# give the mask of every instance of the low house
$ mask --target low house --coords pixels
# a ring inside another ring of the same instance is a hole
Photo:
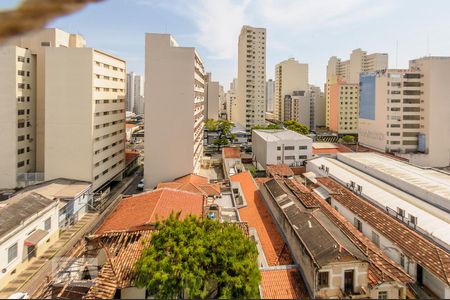
[[[266,172],[267,176],[273,178],[273,177],[282,178],[292,178],[294,177],[294,173],[293,171],[288,165],[284,164],[281,164],[277,165],[267,165],[266,170]]]
[[[282,129],[276,129],[272,130],[252,130],[252,149],[257,165],[258,169],[265,169],[267,165],[286,164],[289,166],[302,166],[304,161],[312,157],[312,139],[308,137],[290,130]]]
[[[222,149],[222,160],[223,170],[226,178],[229,178],[231,176],[245,171],[245,168],[241,160],[241,153],[240,148],[234,147],[225,147],[223,148]]]
[[[178,178],[171,182],[164,182],[157,185],[157,188],[168,188],[195,193],[211,199],[217,198],[221,196],[221,192],[220,185],[218,184],[209,183],[208,178],[198,175],[193,174],[189,174]]]
[[[59,213],[59,201],[55,201],[36,193],[32,192],[20,197],[13,197],[0,203],[0,288],[2,288],[19,273],[28,266],[29,261],[44,252],[52,242],[58,239],[59,231],[58,225]]]
[[[140,129],[139,125],[130,123],[126,123],[126,137],[127,141],[130,141],[133,133],[136,131],[138,131]]]

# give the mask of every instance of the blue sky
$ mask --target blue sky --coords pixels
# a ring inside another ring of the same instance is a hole
[[[408,60],[427,55],[450,55],[450,1],[443,0],[238,0],[107,0],[97,4],[91,4],[81,11],[54,21],[47,27],[56,27],[72,33],[80,33],[85,37],[89,46],[98,48],[124,58],[127,62],[128,70],[144,74],[144,32],[170,32],[182,46],[193,46],[197,48],[205,63],[207,70],[212,72],[214,80],[219,80],[226,90],[237,71],[237,40],[241,26],[245,24],[267,28],[267,78],[273,78],[275,64],[287,58],[294,57],[300,61],[309,64],[310,83],[323,87],[328,58],[333,55],[347,59],[352,49],[361,48],[369,52],[381,52],[388,53],[390,67],[407,68]],[[20,1],[16,0],[0,0],[0,8],[11,7]],[[398,59],[396,59],[396,44],[398,40]]]

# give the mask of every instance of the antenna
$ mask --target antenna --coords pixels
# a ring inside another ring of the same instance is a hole
[[[398,69],[398,40],[396,40],[396,69]]]

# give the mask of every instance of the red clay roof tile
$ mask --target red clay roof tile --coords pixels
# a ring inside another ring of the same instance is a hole
[[[292,269],[268,270],[261,270],[261,280],[262,298],[267,299],[294,299],[307,298],[308,294],[304,285],[304,283],[298,270],[293,268]]]
[[[241,157],[241,153],[239,148],[222,148],[222,151],[224,158],[239,158]]]

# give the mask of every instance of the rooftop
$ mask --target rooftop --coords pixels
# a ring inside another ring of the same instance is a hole
[[[221,193],[220,184],[211,184],[206,177],[202,176],[191,174],[179,178],[172,182],[166,182],[158,184],[157,188],[168,188],[190,192],[210,197],[219,196]]]
[[[200,216],[202,216],[204,203],[201,195],[189,192],[170,189],[166,188],[162,188],[151,191],[138,194],[134,196],[122,199],[113,212],[107,218],[97,231],[97,235],[109,231],[128,230],[146,224],[150,224],[168,217],[173,212],[175,213],[180,212],[180,217],[183,218],[190,214]]]
[[[385,210],[387,206],[394,214],[399,207],[405,211],[405,221],[407,221],[409,213],[417,218],[417,226],[430,236],[439,240],[450,246],[450,237],[447,232],[450,232],[450,217],[448,213],[410,194],[396,188],[387,183],[379,180],[335,159],[322,157],[308,161],[309,165],[318,168],[323,165],[329,168],[329,172],[328,176],[344,184],[349,184],[351,182],[362,187],[362,197],[372,202]]]
[[[284,164],[280,164],[276,165],[267,165],[266,168],[266,172],[272,177],[278,176],[285,177],[290,177],[294,176],[294,173],[288,165]]]
[[[226,147],[222,148],[223,157],[226,158],[239,158],[241,157],[240,148],[235,148]]]
[[[81,194],[87,191],[91,184],[91,183],[84,181],[75,180],[62,178],[52,180],[43,182],[42,183],[30,186],[18,191],[13,197],[23,197],[31,193],[37,193],[47,198],[52,199],[64,199],[75,198]]]
[[[351,152],[353,151],[349,148],[345,146],[340,144],[336,144],[325,142],[314,142],[312,145],[312,153],[316,155],[325,154],[331,154],[344,153]]]
[[[305,287],[299,271],[294,267],[287,268],[281,268],[261,269],[261,279],[262,299],[304,299],[309,297]]]
[[[338,155],[339,160],[345,160],[345,162],[359,169],[371,169],[390,177],[394,178],[402,183],[414,186],[421,189],[423,193],[436,195],[446,199],[445,207],[450,211],[450,174],[445,173],[431,168],[423,168],[416,166],[397,160],[388,158],[388,157],[374,153],[346,153]],[[390,184],[396,184],[394,182]]]
[[[316,178],[320,185],[325,187],[330,193],[333,199],[337,201],[343,205],[359,218],[365,221],[378,232],[404,251],[407,256],[413,259],[422,266],[449,285],[450,283],[450,254],[426,239],[399,221],[393,218],[341,185],[327,177]]]
[[[251,131],[258,135],[267,142],[279,141],[290,140],[312,140],[312,139],[306,136],[300,134],[291,130],[283,129],[259,129]]]
[[[52,205],[56,205],[57,202],[51,199],[46,198],[38,194],[34,193],[29,193],[24,196],[19,198],[15,197],[1,202],[0,207],[0,237],[2,237],[15,228],[19,226],[31,217],[46,209]]]
[[[256,229],[266,259],[269,266],[282,265],[287,265],[292,263],[292,259],[289,251],[285,243],[277,229],[270,213],[263,202],[257,187],[250,173],[247,171],[230,177],[231,182],[239,182],[247,202],[247,206],[239,209],[239,214],[242,220],[248,222],[249,227],[252,227]]]

